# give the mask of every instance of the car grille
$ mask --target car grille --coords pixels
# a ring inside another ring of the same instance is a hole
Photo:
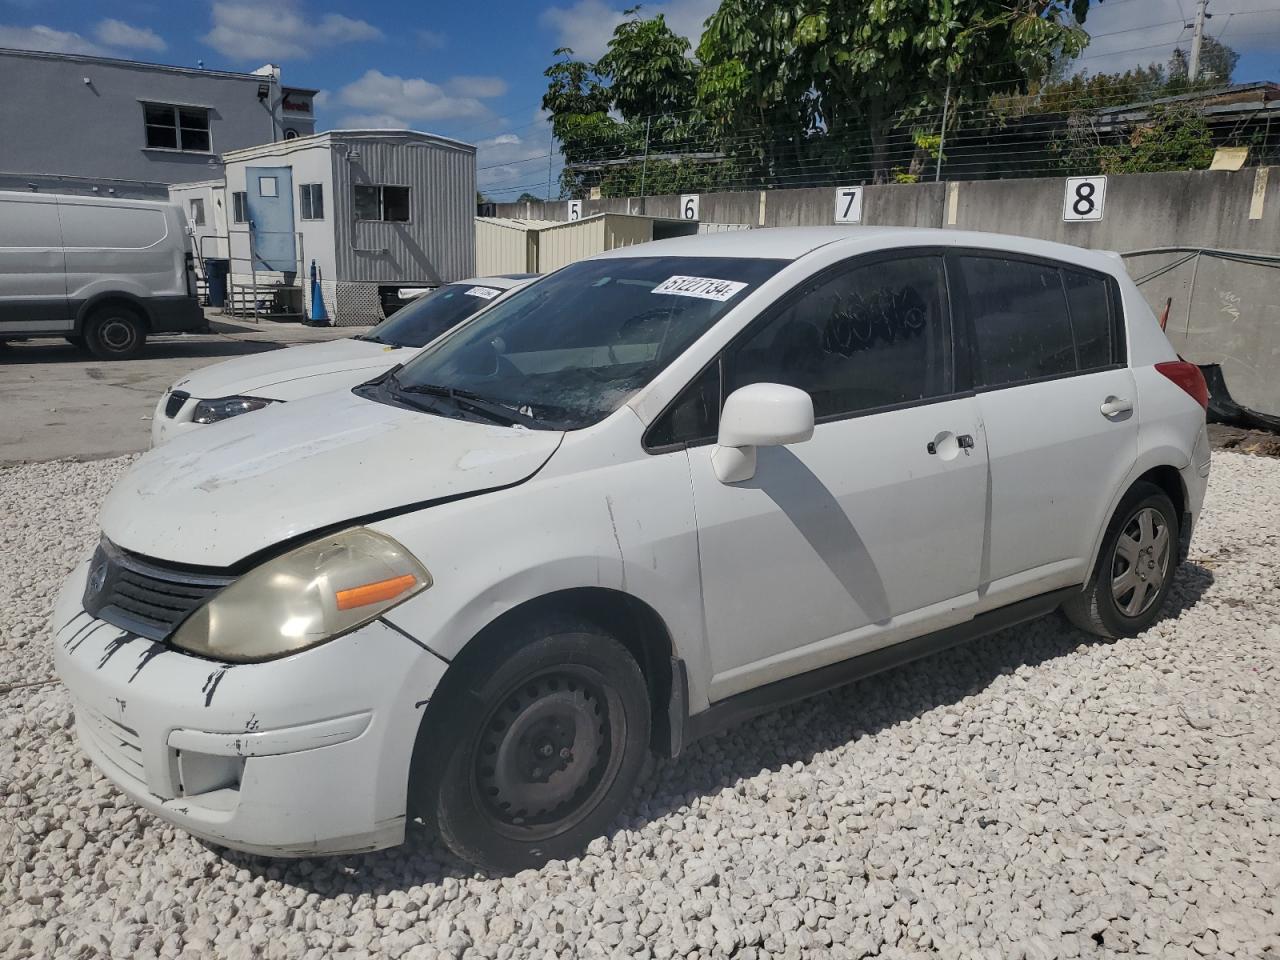
[[[144,783],[146,779],[140,738],[137,731],[103,715],[81,703],[77,702],[75,708],[83,733],[91,738],[100,751],[117,767],[124,773]]]
[[[230,576],[192,572],[154,560],[145,560],[120,550],[104,538],[94,556],[89,569],[84,600],[85,609],[98,618],[129,631],[154,640],[163,640],[189,614],[235,578]]]
[[[182,408],[191,395],[182,391],[174,391],[169,394],[164,411],[166,418],[173,419]]]

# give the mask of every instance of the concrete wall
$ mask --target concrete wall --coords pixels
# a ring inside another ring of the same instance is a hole
[[[278,139],[280,86],[273,77],[187,69],[109,59],[0,49],[0,189],[29,189],[29,183],[44,191],[167,200],[167,184],[205,180],[222,173],[217,154]],[[210,111],[211,153],[146,148],[142,101],[207,107]],[[266,102],[258,101],[258,86],[265,81],[271,90]]]
[[[862,223],[979,230],[1040,238],[1128,254],[1173,247],[1250,251],[1280,256],[1280,168],[1250,168],[1234,172],[1210,171],[1109,176],[1101,222],[1064,222],[1065,180],[1046,178],[864,186]],[[1156,313],[1173,297],[1169,334],[1174,344],[1190,360],[1221,363],[1230,389],[1239,402],[1273,414],[1280,411],[1280,264],[1262,264],[1202,255],[1140,284]],[[824,225],[835,223],[836,188],[822,188],[701,194],[700,218],[703,222],[746,223],[756,227]],[[678,196],[583,200],[581,216],[617,209],[660,216],[679,216]],[[1125,256],[1130,274],[1138,281],[1189,256],[1185,251]],[[497,215],[567,219],[566,202],[497,204]]]

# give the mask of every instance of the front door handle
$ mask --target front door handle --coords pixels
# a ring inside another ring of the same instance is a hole
[[[1107,397],[1100,407],[1100,412],[1106,417],[1111,418],[1115,418],[1123,414],[1131,413],[1133,410],[1133,404],[1130,400],[1112,395]]]
[[[955,437],[957,447],[962,450],[972,449],[974,446],[974,440],[971,435],[965,434]],[[935,441],[929,441],[926,446],[927,453],[930,455],[935,455],[939,453],[938,443]],[[947,434],[943,434],[942,437],[947,437]],[[951,459],[948,455],[947,459]]]

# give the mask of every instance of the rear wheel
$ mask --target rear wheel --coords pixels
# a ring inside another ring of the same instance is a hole
[[[85,322],[84,337],[87,348],[97,357],[104,360],[123,360],[135,358],[141,351],[146,339],[146,329],[141,317],[127,307],[111,305],[97,309]]]
[[[593,625],[577,620],[556,618],[528,625],[508,636],[497,657],[486,658],[487,668],[466,680],[455,678],[451,689],[440,694],[447,706],[428,715],[438,723],[446,717],[449,729],[423,729],[414,780],[415,800],[449,847],[460,857],[494,872],[516,870],[575,855],[605,829],[631,794],[648,753],[650,710],[645,680],[633,657],[619,641]]]
[[[1179,523],[1174,505],[1166,493],[1155,485],[1143,482],[1134,486],[1121,502],[1107,530],[1093,578],[1082,593],[1063,605],[1064,614],[1078,627],[1103,637],[1133,636],[1149,628],[1157,619],[1171,586],[1178,559]]]

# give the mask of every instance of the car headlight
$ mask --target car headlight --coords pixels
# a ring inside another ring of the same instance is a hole
[[[210,424],[238,416],[242,414],[262,409],[269,405],[279,402],[273,399],[244,396],[234,396],[223,398],[199,401],[193,411],[193,422],[201,424]]]
[[[251,662],[284,656],[315,646],[366,623],[433,584],[429,572],[396,541],[362,526],[324,537],[264,563],[226,587],[184,621],[173,636],[173,645],[190,652],[224,661]]]

